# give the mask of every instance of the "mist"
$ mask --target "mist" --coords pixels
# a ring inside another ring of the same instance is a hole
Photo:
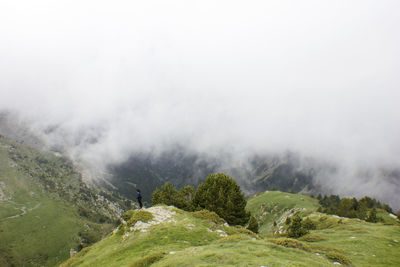
[[[18,114],[16,120],[22,121],[50,147],[57,147],[72,157],[100,167],[125,161],[134,152],[143,151],[157,154],[178,143],[190,151],[215,157],[224,153],[235,155],[232,165],[246,160],[249,155],[260,153],[279,153],[290,151],[336,164],[341,169],[334,175],[319,175],[317,181],[328,185],[335,192],[360,195],[390,196],[391,204],[400,207],[398,194],[399,182],[381,178],[383,170],[400,168],[400,77],[400,34],[399,1],[131,1],[17,1],[0,2],[0,109]],[[359,170],[372,170],[368,175],[360,175]]]

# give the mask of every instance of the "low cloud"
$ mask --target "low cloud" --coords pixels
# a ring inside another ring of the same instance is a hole
[[[0,107],[4,110],[15,110],[51,146],[60,146],[74,157],[100,165],[122,162],[134,151],[160,152],[174,144],[182,144],[190,150],[215,156],[222,151],[245,157],[255,153],[277,153],[289,150],[338,164],[343,167],[343,178],[332,182],[338,191],[347,183],[356,191],[390,190],[384,179],[378,186],[363,181],[362,175],[351,175],[365,167],[377,170],[400,167],[400,112],[398,102],[400,98],[400,53],[399,17],[396,11],[400,8],[399,1],[337,1],[333,3],[317,1],[200,1],[118,1],[111,3],[104,1],[15,1],[0,4]]]

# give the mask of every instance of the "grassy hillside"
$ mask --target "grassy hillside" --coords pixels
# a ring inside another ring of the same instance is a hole
[[[318,200],[312,198],[304,195],[285,193],[277,191],[268,191],[270,192],[261,193],[249,199],[247,207],[258,219],[260,226],[260,233],[266,236],[271,236],[275,233],[284,233],[287,226],[285,223],[287,216],[291,217],[297,212],[304,218],[308,217],[316,224],[316,230],[311,230],[309,234],[298,239],[304,242],[313,250],[321,254],[329,251],[333,251],[348,258],[354,266],[400,266],[400,259],[397,255],[400,250],[400,226],[398,221],[394,217],[383,210],[378,210],[378,216],[384,221],[380,223],[370,223],[357,219],[352,219],[316,212],[319,206]],[[274,227],[274,220],[276,224]]]
[[[247,208],[259,223],[259,229],[260,233],[267,236],[279,231],[279,227],[283,225],[287,217],[292,215],[297,212],[298,212],[304,216],[316,211],[319,207],[318,200],[310,197],[298,194],[286,193],[278,191],[267,191],[256,195],[249,199],[247,204]],[[273,225],[275,221],[276,226]]]
[[[57,154],[37,150],[16,142],[0,137],[0,266],[52,266],[70,256],[70,249],[78,249],[101,239],[103,235],[109,233],[114,226],[114,222],[118,220],[124,206],[123,201],[117,197],[103,191],[88,187],[83,181],[80,174],[68,160]]]
[[[385,223],[369,223],[355,219],[348,219],[316,212],[318,205],[316,200],[305,196],[274,191],[256,195],[249,200],[248,207],[260,221],[262,232],[257,235],[245,229],[226,225],[221,219],[209,212],[186,212],[169,206],[156,206],[145,210],[135,211],[125,215],[126,223],[121,224],[113,233],[101,241],[87,248],[61,265],[63,267],[74,266],[228,266],[335,266],[339,264],[353,266],[400,266],[400,260],[397,255],[400,248],[400,228],[398,222],[382,211],[379,216],[383,216]],[[310,218],[316,225],[316,229],[297,240],[284,237],[285,224],[282,217],[292,216],[297,211]],[[277,222],[276,229],[280,228],[282,233],[278,235],[272,235],[269,231],[275,231],[273,221]]]
[[[264,265],[276,266],[300,266],[296,263],[302,262],[306,266],[331,266],[331,261],[301,249],[289,248],[278,245],[271,241],[262,238],[242,228],[230,227],[222,223],[216,216],[209,213],[191,213],[182,211],[172,207],[162,206],[158,206],[139,212],[151,212],[154,216],[147,225],[139,222],[125,233],[117,231],[105,239],[86,249],[60,266],[119,266],[149,266],[152,262],[154,266],[260,266]]]

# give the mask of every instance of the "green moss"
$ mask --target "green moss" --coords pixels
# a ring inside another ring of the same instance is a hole
[[[224,224],[225,222],[225,220],[220,217],[214,212],[206,210],[200,210],[202,211],[191,212],[192,216],[206,220],[210,222],[213,222],[217,224]]]
[[[158,261],[164,257],[166,253],[162,252],[156,252],[158,253],[154,253],[140,259],[131,264],[130,267],[145,267],[149,266],[157,261]]]
[[[154,217],[152,213],[148,211],[142,210],[135,210],[127,221],[127,226],[134,226],[138,221],[147,222],[153,219]]]

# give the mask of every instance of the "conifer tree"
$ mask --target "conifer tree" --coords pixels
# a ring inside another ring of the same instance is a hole
[[[153,205],[158,204],[174,205],[175,207],[179,201],[179,197],[178,192],[174,186],[169,182],[166,182],[161,188],[161,190],[157,188],[156,189],[153,193],[152,196],[152,203]]]
[[[208,176],[205,182],[199,185],[193,199],[193,204],[196,209],[205,209],[216,212],[221,217],[226,220],[229,224],[236,225],[244,225],[248,222],[250,215],[249,213],[245,211],[246,201],[240,188],[232,178],[222,173],[214,174]]]

